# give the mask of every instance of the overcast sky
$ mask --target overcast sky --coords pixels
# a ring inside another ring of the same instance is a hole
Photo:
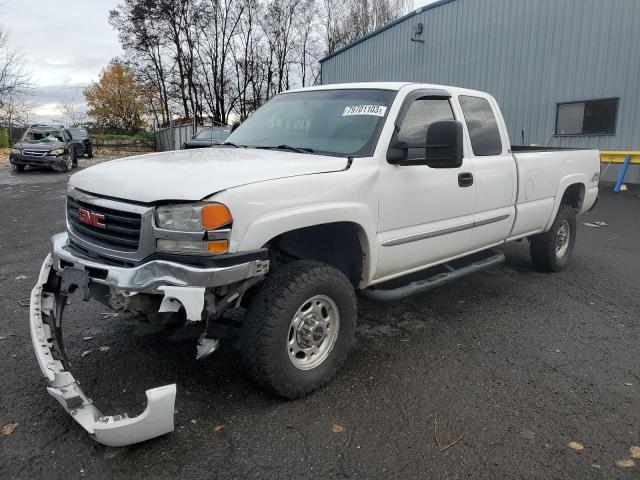
[[[34,87],[31,103],[33,121],[61,121],[60,105],[68,101],[84,106],[83,88],[97,78],[103,67],[113,58],[122,54],[117,35],[108,23],[108,12],[122,0],[0,0],[0,22],[11,30],[11,42],[14,47],[20,47],[24,53],[25,69],[31,73]],[[414,8],[430,3],[436,0],[414,0]]]

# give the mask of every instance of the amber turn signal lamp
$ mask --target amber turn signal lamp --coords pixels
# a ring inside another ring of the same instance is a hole
[[[207,244],[207,248],[208,252],[213,253],[223,253],[227,252],[229,246],[229,242],[226,240],[217,240],[215,241],[208,241]]]
[[[209,230],[219,228],[232,222],[232,217],[230,212],[226,206],[216,203],[204,206],[201,211],[201,224],[204,229]]]

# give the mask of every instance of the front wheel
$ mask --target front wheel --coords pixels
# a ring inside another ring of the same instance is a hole
[[[69,151],[64,158],[65,162],[64,166],[63,167],[63,171],[67,171],[67,172],[71,171],[74,167],[75,163],[75,150],[73,151]]]
[[[258,384],[275,393],[287,398],[298,398],[318,389],[332,378],[344,361],[353,342],[357,313],[356,296],[352,286],[343,273],[328,265],[311,261],[294,261],[283,266],[267,278],[248,308],[242,327],[242,359],[247,372]]]
[[[576,210],[571,205],[561,204],[555,219],[550,229],[546,232],[536,235],[531,238],[530,251],[532,262],[537,269],[546,272],[557,272],[563,269],[568,263],[575,244],[576,232]]]
[[[67,172],[71,171],[74,167],[74,156],[72,152],[68,152],[63,156],[64,163],[62,164],[53,165],[51,168],[55,171],[62,172]]]

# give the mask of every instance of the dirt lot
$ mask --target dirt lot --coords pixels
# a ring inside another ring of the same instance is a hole
[[[344,370],[325,389],[299,401],[284,401],[263,393],[243,376],[232,343],[202,363],[195,361],[193,341],[185,338],[169,338],[102,316],[104,308],[73,299],[66,317],[66,341],[74,373],[104,413],[140,413],[144,407],[144,389],[177,382],[176,432],[140,445],[115,450],[93,442],[47,394],[30,345],[27,309],[18,303],[28,297],[48,247],[48,237],[64,228],[65,174],[35,172],[19,175],[0,165],[0,229],[0,364],[3,374],[0,413],[0,476],[4,478],[376,478],[485,478],[489,479],[640,478],[640,466],[621,468],[615,463],[630,456],[630,447],[640,445],[640,307],[638,288],[640,259],[640,198],[632,192],[617,195],[604,190],[598,209],[581,218],[574,257],[567,271],[553,275],[532,272],[526,241],[504,247],[507,261],[503,266],[396,304],[379,305],[360,299],[357,343]],[[581,224],[590,220],[606,221],[609,226],[595,229]],[[582,452],[569,448],[570,441],[584,445]]]

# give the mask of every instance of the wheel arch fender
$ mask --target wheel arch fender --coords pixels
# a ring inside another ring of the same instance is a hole
[[[237,250],[241,251],[262,248],[274,239],[290,232],[309,228],[340,224],[352,225],[356,231],[362,255],[362,281],[366,283],[377,267],[378,251],[376,240],[376,224],[375,217],[368,206],[360,203],[350,202],[329,203],[315,204],[289,208],[265,214],[254,220],[247,228],[242,238],[238,240]]]
[[[575,207],[577,212],[581,211],[585,196],[586,188],[588,180],[585,174],[579,173],[564,176],[559,183],[556,193],[553,209],[550,217],[545,227],[544,231],[548,231],[552,226],[561,204],[569,202],[569,204]]]

